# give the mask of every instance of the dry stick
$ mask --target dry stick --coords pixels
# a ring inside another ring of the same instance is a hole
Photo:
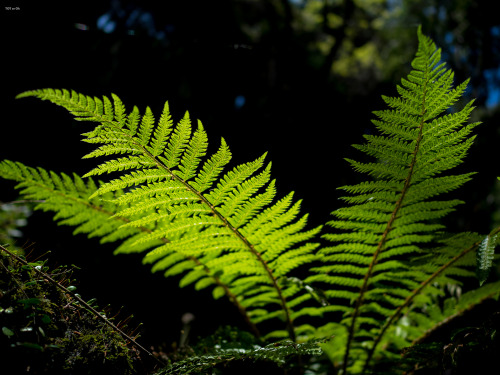
[[[406,308],[420,292],[445,270],[464,256],[478,247],[482,241],[479,241],[465,249],[442,266],[429,277],[425,280],[415,289],[412,292],[405,300],[395,311],[391,317],[386,322],[384,326],[383,326],[372,347],[365,362],[364,368],[362,373],[365,373],[374,353],[376,348],[387,330],[391,325],[401,314],[404,308]],[[500,227],[498,227],[490,232],[489,236],[492,236],[500,232]]]
[[[157,362],[163,366],[165,366],[165,364],[151,353],[145,348],[111,322],[102,315],[96,310],[88,304],[81,298],[56,281],[44,272],[36,268],[31,265],[26,261],[15,254],[8,250],[2,245],[0,245],[0,249],[5,252],[18,261],[27,266],[28,266],[37,273],[43,278],[62,290],[71,296],[84,306],[88,310],[102,321],[112,329],[120,334],[124,338],[129,341],[138,348],[149,355],[150,357],[154,358]]]

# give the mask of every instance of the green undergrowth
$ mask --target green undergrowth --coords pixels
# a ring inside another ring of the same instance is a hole
[[[2,251],[0,255],[0,325],[2,331],[0,335],[0,353],[2,353],[2,373],[15,374],[132,374],[137,372],[133,369],[141,363],[138,351],[116,332],[97,319],[93,313],[87,310],[74,298],[40,276],[36,269],[49,275],[70,290],[74,290],[71,268],[63,266],[50,270],[43,261],[36,261],[25,265]],[[96,303],[89,300],[90,305]]]

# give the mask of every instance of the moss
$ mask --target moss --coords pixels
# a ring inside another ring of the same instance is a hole
[[[134,366],[139,360],[139,355],[121,336],[85,309],[75,300],[54,285],[42,279],[31,267],[23,265],[2,252],[0,257],[0,352],[9,361],[2,361],[2,372],[8,369],[9,374],[25,373],[40,374],[95,374],[100,373],[125,375],[134,373]],[[60,267],[50,273],[53,277],[57,277],[59,282],[68,287],[72,270],[65,267]],[[51,272],[42,262],[38,262],[31,265],[43,269],[46,273]]]
[[[130,350],[122,341],[121,336],[107,328],[102,330],[88,329],[82,329],[82,331],[67,331],[66,337],[57,341],[66,354],[64,369],[74,374],[93,374],[99,372],[110,374],[128,374],[132,372],[133,368],[133,360],[130,354]]]

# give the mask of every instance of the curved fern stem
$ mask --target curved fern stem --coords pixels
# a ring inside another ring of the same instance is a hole
[[[193,193],[197,195],[200,200],[208,206],[209,206],[213,213],[215,215],[220,219],[240,237],[254,253],[253,248],[236,229],[231,226],[224,217],[217,212],[204,196],[182,179],[174,174],[167,166],[155,158],[143,145],[136,142],[135,139],[125,132],[122,133],[127,137],[138,147],[143,150],[143,153],[149,158],[153,160],[158,167],[167,171],[170,173],[171,178],[180,182]],[[257,327],[250,319],[246,311],[245,307],[241,305],[236,297],[224,283],[215,275],[211,275],[210,269],[197,258],[193,256],[187,256],[187,259],[191,260],[196,264],[202,267],[206,274],[213,278],[216,284],[217,285],[223,288],[227,297],[233,305],[235,305],[239,312],[243,317],[246,322],[257,337],[260,337],[260,333]],[[114,123],[105,119],[101,119],[101,122],[107,122],[118,131],[122,130],[121,128],[114,126]],[[160,239],[165,242],[169,242],[167,238]]]
[[[362,373],[365,373],[376,349],[378,345],[381,341],[388,328],[390,327],[401,314],[404,309],[409,306],[416,296],[420,294],[424,288],[430,284],[434,280],[447,269],[467,254],[477,249],[480,245],[482,241],[477,241],[472,245],[463,250],[449,261],[443,265],[425,280],[407,296],[403,303],[395,310],[393,314],[389,317],[376,338],[373,345],[368,354]],[[493,236],[500,233],[500,226],[490,232],[489,236]]]

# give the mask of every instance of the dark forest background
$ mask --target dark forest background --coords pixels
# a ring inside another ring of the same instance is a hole
[[[416,49],[418,24],[442,49],[443,57],[455,71],[456,83],[471,77],[468,99],[477,97],[474,121],[484,121],[463,170],[478,172],[475,180],[454,194],[468,202],[446,220],[452,229],[488,233],[499,217],[500,192],[495,178],[500,175],[498,151],[500,134],[500,23],[495,1],[447,0],[308,0],[126,1],[31,1],[13,0],[1,10],[2,57],[0,157],[60,172],[85,174],[97,161],[80,159],[90,149],[79,141],[79,133],[87,131],[85,124],[75,122],[63,109],[33,99],[15,100],[15,95],[26,90],[49,87],[71,89],[94,96],[117,94],[130,109],[135,104],[143,111],[148,104],[158,116],[166,99],[178,121],[187,109],[193,118],[202,120],[214,152],[223,136],[229,144],[236,164],[252,160],[268,150],[280,198],[292,190],[303,200],[302,212],[309,212],[311,226],[327,222],[330,212],[340,206],[338,186],[355,183],[358,177],[342,158],[360,156],[350,145],[362,141],[362,135],[373,131],[371,111],[385,108],[380,95],[396,95],[395,85],[407,74]],[[193,337],[212,333],[219,324],[243,325],[233,307],[222,300],[214,301],[208,291],[179,290],[175,279],[166,279],[141,265],[141,256],[112,256],[113,245],[100,246],[96,239],[87,240],[83,235],[72,236],[72,228],[57,228],[50,215],[35,211],[17,242],[35,257],[48,252],[51,264],[74,264],[80,267],[78,291],[86,298],[96,297],[101,305],[111,304],[116,311],[123,305],[123,314],[135,314],[135,325],[143,321],[142,334],[146,345],[170,344],[179,338],[183,313],[194,313]],[[7,202],[17,198],[11,183],[0,180],[0,201]]]

